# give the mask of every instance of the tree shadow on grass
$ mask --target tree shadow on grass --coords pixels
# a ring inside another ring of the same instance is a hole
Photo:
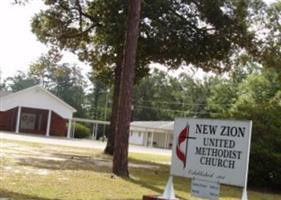
[[[65,200],[67,199],[50,198],[46,198],[33,195],[18,193],[20,192],[13,192],[5,190],[0,189],[0,199],[11,200]],[[124,200],[139,200],[136,198],[127,198],[125,199],[121,199]],[[117,199],[104,199],[107,200],[122,200],[119,198],[115,198]]]
[[[127,180],[129,181],[146,188],[156,192],[156,194],[161,195],[164,191],[167,182],[170,175],[170,165],[156,163],[152,161],[146,161],[135,159],[130,159],[131,162],[134,162],[139,163],[139,162],[152,165],[156,165],[160,168],[156,169],[151,169],[148,171],[144,169],[131,169],[129,173],[133,176]],[[173,182],[174,186],[178,191],[187,192],[187,189],[189,182],[186,178],[174,177],[174,181]],[[140,179],[136,179],[132,177],[140,177],[138,178]],[[183,198],[181,197],[181,199],[185,199]]]
[[[157,174],[157,177],[156,175],[152,173],[151,172],[144,176],[142,176],[142,179],[136,179],[132,177],[130,178],[124,179],[127,181],[140,186],[148,189],[152,191],[153,191],[153,193],[145,194],[142,195],[149,195],[160,196],[163,194],[166,184],[166,183],[168,180],[169,175],[165,172],[162,174]],[[186,187],[186,183],[185,185],[181,185],[181,187],[177,187],[177,190],[180,191],[187,192]],[[187,198],[180,196],[177,195],[177,199],[178,198],[182,200],[187,200]],[[132,176],[134,176],[134,172],[132,172]],[[137,170],[136,173],[138,173]]]
[[[6,199],[9,200],[61,200],[63,199],[51,198],[45,198],[33,195],[18,193],[20,192],[14,192],[6,190],[0,189],[0,199],[2,198],[6,200]]]
[[[50,153],[50,154],[49,158],[39,157],[35,157],[31,156],[31,157],[18,158],[16,159],[17,165],[22,166],[30,166],[34,168],[53,170],[77,170],[98,171],[96,172],[107,171],[111,166],[110,161],[107,159],[99,158],[95,158],[91,156],[75,155],[59,153],[55,153],[55,154]]]
[[[130,171],[132,176],[128,181],[141,186],[149,189],[155,192],[156,193],[151,195],[161,195],[164,191],[167,182],[170,175],[170,167],[169,165],[159,164],[160,168],[157,170],[152,170],[148,171],[142,170],[132,170]],[[174,189],[177,191],[187,193],[191,193],[191,182],[192,182],[190,178],[177,177],[173,177],[173,179]],[[220,196],[226,198],[235,198],[240,199],[242,194],[241,188],[222,185],[221,188]],[[180,199],[189,199],[186,197],[180,196],[176,196]],[[137,179],[133,178],[135,176],[137,176],[140,175],[141,179]],[[140,162],[139,160],[131,159],[134,162]],[[143,163],[154,163],[152,162],[146,161]]]
[[[30,155],[32,156],[19,157],[21,158],[16,158],[16,164],[20,166],[29,166],[35,168],[53,170],[82,170],[100,172],[111,172],[112,166],[112,157],[103,154],[99,154],[91,156],[79,155],[75,154],[57,153],[49,153],[48,157],[44,156],[37,157]],[[160,171],[157,169],[162,169],[167,168],[167,166],[160,164],[152,162],[139,160],[135,159],[130,159],[129,165],[131,165],[130,169],[144,169],[149,170]],[[169,170],[164,170],[167,171]]]
[[[42,157],[34,157],[34,156],[19,158],[16,159],[18,166],[29,166],[33,168],[52,170],[82,170],[100,172],[111,173],[112,166],[112,162],[111,157],[104,157],[103,155],[93,156],[88,156],[72,154],[56,153],[49,153],[49,159]],[[155,163],[155,162],[146,161],[135,159],[130,159],[130,163],[141,167],[131,167],[130,170],[132,177],[137,177],[137,179],[131,178],[124,179],[124,180],[148,189],[153,191],[157,194],[162,194],[163,190],[161,187],[164,188],[169,175],[169,170],[167,165]],[[154,167],[150,169],[145,167],[150,167],[150,166]],[[180,188],[183,190],[186,188]]]
[[[104,154],[99,155],[89,156],[73,154],[57,153],[51,153],[50,151],[48,158],[29,156],[31,157],[17,158],[17,165],[24,166],[30,166],[34,168],[53,170],[83,170],[90,171],[111,173],[112,164],[111,157],[103,155]],[[149,166],[157,166],[157,168],[148,169],[144,168],[130,168],[130,172],[133,178],[128,178],[124,180],[148,189],[156,193],[151,195],[161,195],[163,191],[169,176],[169,165],[161,164],[149,161],[144,161],[140,159],[136,159],[130,158],[130,163]],[[191,183],[191,181],[185,178],[174,177],[174,185],[176,190],[188,193]],[[239,198],[236,191],[226,189],[223,193],[222,197],[232,197]],[[186,199],[185,197],[179,196],[180,199]],[[39,198],[32,198],[38,200],[36,199],[42,200]],[[131,199],[123,199],[126,200],[133,200]]]

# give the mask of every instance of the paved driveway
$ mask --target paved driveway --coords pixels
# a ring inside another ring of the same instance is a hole
[[[87,148],[100,149],[104,149],[106,144],[106,142],[97,141],[88,139],[73,139],[75,138],[70,139],[58,137],[52,137],[40,136],[28,134],[18,134],[7,132],[0,131],[0,140],[7,139],[7,140],[22,141],[33,142],[37,143],[50,144],[68,146],[72,147]],[[129,151],[132,152],[146,153],[153,154],[162,155],[166,155],[170,156],[171,154],[171,150],[165,149],[153,148],[141,146],[131,145],[129,147]]]

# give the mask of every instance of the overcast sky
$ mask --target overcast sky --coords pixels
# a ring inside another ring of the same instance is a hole
[[[0,23],[1,27],[0,38],[0,69],[2,73],[2,80],[9,76],[13,76],[19,70],[26,71],[31,63],[35,61],[39,56],[47,51],[47,48],[37,40],[35,36],[31,32],[30,23],[31,17],[43,7],[43,3],[39,0],[35,0],[28,4],[24,6],[11,5],[12,0],[0,0]],[[63,60],[70,62],[75,62],[77,59],[73,56],[71,54],[67,54]],[[90,71],[90,66],[80,65],[83,69],[83,73]],[[268,2],[272,2],[276,0],[266,0]]]
[[[13,76],[19,70],[23,71],[27,71],[29,66],[32,62],[36,61],[39,56],[48,51],[44,44],[41,43],[37,40],[35,35],[31,33],[31,29],[30,22],[33,15],[37,12],[43,7],[42,1],[36,0],[32,1],[31,3],[24,6],[13,5],[11,4],[12,0],[0,0],[0,23],[1,27],[0,38],[0,69],[2,73],[2,80],[9,76]],[[69,53],[65,56],[64,60],[70,62],[77,62],[76,56]],[[91,69],[90,67],[83,65],[83,69],[84,74]]]

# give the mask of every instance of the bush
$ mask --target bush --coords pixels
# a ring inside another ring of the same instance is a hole
[[[84,125],[80,123],[75,123],[75,132],[74,137],[77,138],[89,138],[91,134],[91,132],[89,128]]]
[[[254,147],[251,153],[251,158],[249,174],[249,184],[250,186],[261,187],[266,187],[269,189],[273,190],[280,191],[281,183],[280,181],[281,177],[281,158],[280,154],[272,152],[269,150],[255,146]]]
[[[253,120],[253,127],[252,140],[250,160],[249,171],[249,186],[260,187],[266,187],[273,190],[280,190],[281,184],[281,152],[280,148],[281,144],[281,134],[280,130],[281,126],[281,120],[272,116],[270,117],[273,111],[268,111],[268,113],[264,112],[260,114],[255,114],[259,119]],[[281,110],[278,111],[281,112]]]

